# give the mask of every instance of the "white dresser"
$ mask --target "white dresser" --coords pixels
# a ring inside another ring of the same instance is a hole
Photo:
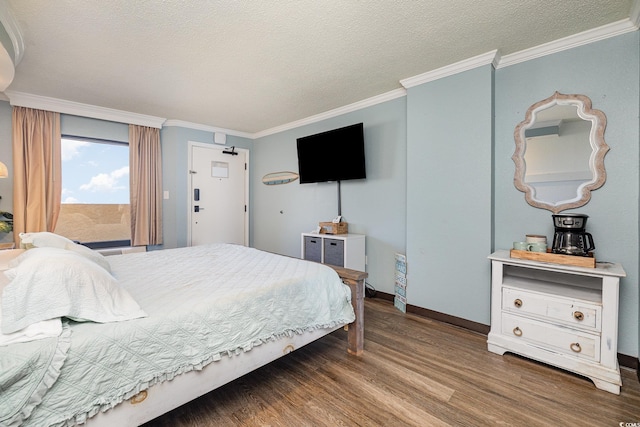
[[[621,380],[617,356],[619,279],[627,275],[618,263],[597,263],[594,269],[510,258],[508,250],[500,250],[490,255],[492,267],[491,328],[488,338],[488,350],[498,354],[511,352],[559,367],[590,378],[598,388],[617,394],[620,392]]]

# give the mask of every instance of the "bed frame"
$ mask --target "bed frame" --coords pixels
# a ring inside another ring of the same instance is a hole
[[[208,365],[200,371],[194,371],[176,376],[173,380],[159,383],[141,392],[111,409],[87,420],[87,424],[91,427],[137,426],[153,419],[279,358],[342,327],[348,328],[348,339],[347,350],[350,355],[361,356],[364,350],[364,282],[368,273],[333,266],[329,266],[336,270],[342,281],[351,288],[351,301],[356,317],[355,321],[348,325],[338,325],[332,329],[320,329],[257,346],[248,352],[243,352],[235,356],[221,359]]]

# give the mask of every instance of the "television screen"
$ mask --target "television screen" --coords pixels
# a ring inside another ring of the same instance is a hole
[[[309,136],[298,138],[297,143],[299,174],[300,184],[333,181],[340,181],[366,178],[365,163],[364,136],[363,122],[345,127]]]

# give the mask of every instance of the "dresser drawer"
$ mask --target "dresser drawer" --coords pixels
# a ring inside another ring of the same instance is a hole
[[[526,341],[546,349],[588,360],[598,362],[600,361],[600,336],[572,329],[550,325],[550,324],[532,319],[511,315],[503,312],[502,317],[502,334]]]
[[[595,331],[601,331],[601,306],[597,304],[590,304],[583,301],[578,301],[567,298],[555,297],[548,294],[539,294],[515,288],[508,288],[506,287],[502,289],[502,310],[518,314],[535,316],[543,320],[549,320],[562,323],[569,326],[589,329]]]

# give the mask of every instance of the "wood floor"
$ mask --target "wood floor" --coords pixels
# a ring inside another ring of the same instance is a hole
[[[619,396],[595,389],[590,380],[513,355],[500,356],[486,351],[486,336],[446,324],[397,311],[387,300],[367,299],[365,305],[365,353],[362,358],[346,355],[346,333],[340,330],[163,416],[145,425],[146,427],[229,426],[491,426],[499,425],[530,426],[617,426],[621,423],[640,423],[640,384],[633,370],[622,368],[623,386]]]

